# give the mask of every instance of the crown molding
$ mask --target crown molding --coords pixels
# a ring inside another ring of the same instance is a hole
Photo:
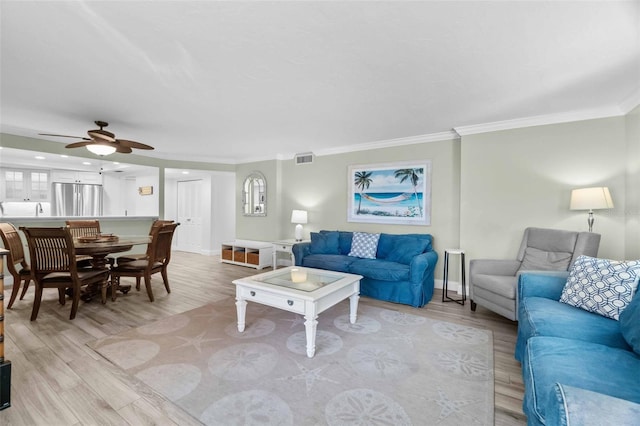
[[[640,106],[640,87],[634,92],[632,93],[620,103],[619,107],[623,114],[625,115],[632,111],[636,107]]]
[[[555,114],[528,117],[466,126],[459,126],[454,128],[455,132],[461,136],[520,128],[562,123],[620,116],[625,114],[620,106],[614,106],[597,109],[577,111]]]
[[[458,134],[453,131],[446,131],[437,133],[420,135],[386,140],[372,142],[354,145],[351,145],[314,151],[314,155],[321,156],[332,155],[353,152],[368,150],[385,148],[424,143],[436,142],[455,139],[459,138]]]

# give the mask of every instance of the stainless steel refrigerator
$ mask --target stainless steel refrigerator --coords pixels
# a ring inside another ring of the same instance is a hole
[[[101,216],[103,209],[103,202],[102,185],[92,184],[64,183],[53,183],[53,191],[52,210],[54,216]]]

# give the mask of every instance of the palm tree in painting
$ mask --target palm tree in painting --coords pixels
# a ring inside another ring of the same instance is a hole
[[[395,178],[400,178],[400,183],[403,183],[409,179],[413,187],[417,205],[420,212],[421,217],[423,213],[421,204],[418,198],[417,190],[417,186],[419,181],[419,176],[424,174],[424,168],[417,168],[413,169],[403,169],[395,170],[394,175]]]
[[[363,171],[359,171],[354,173],[354,182],[355,186],[359,189],[359,195],[360,193],[358,208],[356,214],[360,214],[361,207],[362,195],[363,190],[368,189],[372,181],[371,176],[372,172]]]

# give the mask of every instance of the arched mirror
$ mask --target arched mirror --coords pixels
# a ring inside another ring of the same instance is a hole
[[[244,181],[242,197],[243,209],[244,216],[266,216],[266,179],[260,172],[254,171]]]

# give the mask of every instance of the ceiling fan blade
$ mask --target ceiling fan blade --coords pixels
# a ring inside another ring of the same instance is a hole
[[[133,150],[129,147],[121,145],[116,143],[115,145],[116,147],[116,151],[119,153],[131,153],[132,151]]]
[[[43,136],[62,137],[78,139],[81,139],[86,141],[90,141],[92,139],[84,137],[67,135],[53,134],[40,133],[38,134]]]
[[[68,148],[74,148],[81,147],[93,144],[96,142],[89,140],[88,141],[84,141],[67,144],[65,147]]]
[[[120,139],[116,139],[116,143],[118,143],[122,146],[139,149],[148,150],[152,150],[155,148],[153,147],[139,142],[133,141]]]

